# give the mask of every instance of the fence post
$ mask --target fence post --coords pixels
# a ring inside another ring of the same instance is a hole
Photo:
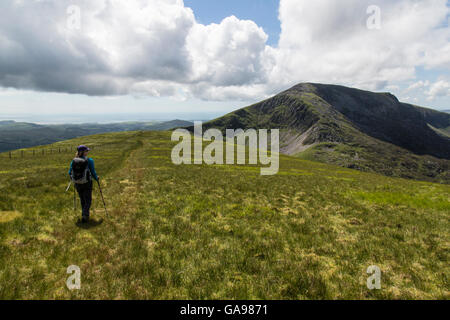
[[[25,151],[21,150],[21,158],[25,157],[24,156],[24,152]]]
[[[33,158],[35,155],[35,150],[33,148]]]
[[[9,159],[13,158],[12,157],[11,152],[9,152]]]

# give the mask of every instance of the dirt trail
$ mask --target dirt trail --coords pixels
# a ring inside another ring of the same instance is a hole
[[[139,140],[139,146],[130,152],[124,161],[120,168],[109,174],[107,179],[104,182],[104,192],[107,202],[111,208],[110,213],[112,220],[121,219],[128,216],[136,210],[137,206],[137,202],[142,186],[143,169],[140,163],[141,155],[144,145],[143,140]]]

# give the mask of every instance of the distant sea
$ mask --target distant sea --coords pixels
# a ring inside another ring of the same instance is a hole
[[[68,123],[72,124],[89,123],[114,123],[134,121],[144,122],[177,120],[196,121],[205,121],[214,119],[223,115],[223,113],[212,112],[210,113],[138,113],[106,114],[80,114],[76,115],[72,114],[0,114],[0,121],[7,120],[13,120],[19,122],[28,122],[40,124],[64,124]]]

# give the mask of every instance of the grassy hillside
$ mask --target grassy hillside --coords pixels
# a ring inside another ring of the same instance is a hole
[[[191,125],[190,121],[176,120],[163,122],[159,121],[151,122],[125,122],[106,124],[89,123],[83,124],[40,125],[31,123],[10,121],[0,121],[0,152],[48,144],[78,137],[102,133],[145,130],[160,131]]]
[[[402,103],[394,96],[388,93],[375,93],[341,86],[303,83],[266,100],[236,111],[204,124],[205,130],[211,128],[227,129],[272,128],[281,130],[281,153],[298,156],[304,159],[313,160],[368,172],[375,172],[390,176],[446,183],[450,183],[450,114]]]
[[[68,153],[41,155],[38,147],[35,157],[14,158],[10,161],[4,153],[0,156],[0,298],[61,299],[95,298],[100,299],[303,299],[450,299],[449,238],[450,186],[398,179],[282,156],[279,175],[261,177],[256,166],[174,166],[170,159],[172,144],[169,132],[128,132],[92,136],[58,143],[52,147],[69,148],[81,143],[96,147],[93,152],[98,172],[102,177],[110,216],[106,217],[95,189],[93,220],[87,227],[77,223],[78,213],[72,209],[72,192],[64,193],[67,182],[67,167],[73,155]],[[382,290],[369,291],[366,286],[366,268],[375,264],[382,269]],[[69,265],[78,265],[82,272],[81,291],[69,291],[65,285],[67,277],[66,270]]]

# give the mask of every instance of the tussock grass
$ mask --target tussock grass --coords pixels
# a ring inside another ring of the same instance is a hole
[[[0,224],[0,298],[9,299],[271,299],[449,299],[449,204],[450,186],[390,178],[281,155],[280,174],[273,176],[260,176],[257,166],[194,165],[174,166],[169,156],[173,145],[167,132],[133,132],[100,135],[58,143],[69,146],[84,144],[110,147],[95,149],[92,154],[102,181],[110,215],[105,217],[98,191],[94,189],[93,222],[87,226],[76,224],[80,213],[72,208],[72,192],[64,193],[67,182],[67,168],[72,156],[55,154],[39,161],[28,159],[3,160],[0,175],[0,212],[21,212],[21,216]],[[366,268],[375,264],[382,269],[382,290],[369,291],[366,286]],[[81,291],[69,291],[65,285],[67,277],[66,270],[69,265],[78,265],[82,271]]]
[[[9,222],[21,216],[22,215],[20,212],[14,211],[0,211],[0,223],[4,223]]]

